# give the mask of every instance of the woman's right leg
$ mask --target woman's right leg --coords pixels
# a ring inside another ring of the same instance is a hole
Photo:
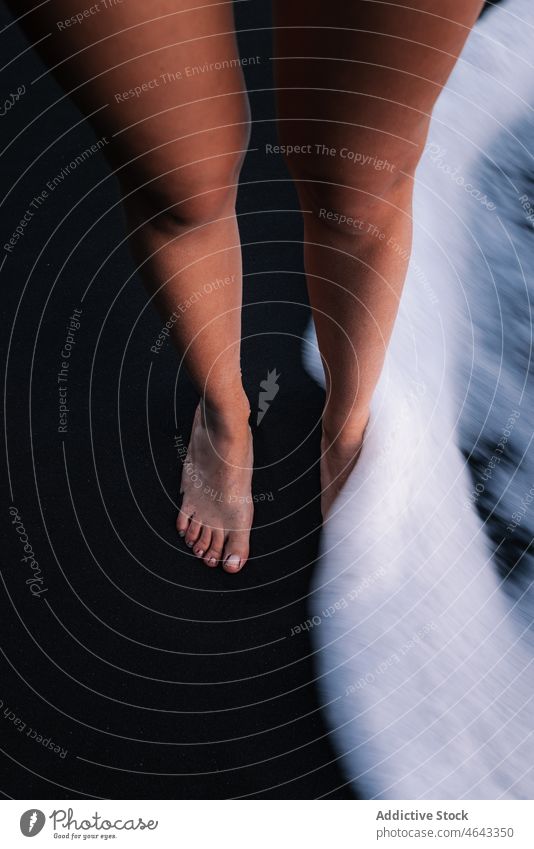
[[[249,114],[245,87],[238,59],[231,2],[187,1],[196,8],[188,11],[185,0],[100,0],[89,7],[85,0],[55,0],[39,5],[31,0],[12,0],[11,5],[16,16],[33,9],[21,22],[33,42],[44,37],[39,50],[67,92],[90,119],[98,135],[109,138],[108,158],[119,179],[133,252],[141,274],[165,321],[178,315],[171,333],[202,401],[197,412],[182,478],[183,503],[176,525],[188,544],[210,566],[222,560],[227,571],[239,571],[247,558],[252,511],[250,493],[253,451],[248,423],[249,407],[241,382],[240,359],[241,311],[241,255],[235,208],[238,174],[248,144]]]

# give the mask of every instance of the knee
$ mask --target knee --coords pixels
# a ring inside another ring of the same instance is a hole
[[[385,232],[388,228],[388,222],[396,216],[410,212],[413,189],[413,178],[420,153],[415,153],[400,164],[390,162],[386,157],[370,156],[366,162],[363,156],[361,164],[352,160],[344,162],[337,157],[333,162],[323,161],[312,163],[300,162],[297,166],[294,162],[288,164],[298,192],[302,209],[309,226],[330,227],[337,232],[347,236],[362,235],[377,227]]]
[[[168,167],[154,168],[153,164],[139,171],[122,184],[125,208],[128,216],[134,219],[136,224],[146,225],[169,233],[197,228],[234,214],[239,177],[244,154],[231,152],[208,161],[176,168],[175,164]]]
[[[379,231],[385,234],[390,220],[406,212],[410,207],[412,187],[409,179],[402,175],[372,187],[351,186],[338,183],[328,183],[321,181],[303,181],[300,188],[301,203],[311,226],[331,228],[342,235],[349,236],[361,236],[371,232],[375,234]]]

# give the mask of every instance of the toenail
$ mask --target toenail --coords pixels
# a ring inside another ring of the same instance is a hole
[[[232,571],[239,571],[240,567],[241,560],[238,555],[230,555],[226,561],[226,566],[231,568]]]
[[[187,546],[191,548],[192,547],[194,543],[192,541],[188,541],[186,542]]]
[[[183,538],[185,535],[185,531],[179,531],[179,536]]]
[[[202,557],[204,553],[205,552],[201,549],[199,549],[199,550],[195,552],[197,557]]]
[[[208,559],[210,560],[208,561],[211,566],[215,566],[217,562],[215,558],[211,557],[213,558]]]

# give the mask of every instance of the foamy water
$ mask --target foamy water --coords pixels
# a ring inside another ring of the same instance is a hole
[[[534,455],[530,448],[534,419],[530,298],[534,290],[532,262],[534,243],[534,68],[531,62],[534,16],[530,0],[511,0],[489,11],[477,25],[435,111],[427,148],[417,174],[414,250],[398,322],[375,400],[363,452],[324,529],[321,560],[310,600],[318,684],[332,738],[348,780],[367,798],[531,798],[534,794],[534,668],[532,650],[532,553],[527,549],[534,536]],[[322,380],[318,358],[306,345],[307,368]]]

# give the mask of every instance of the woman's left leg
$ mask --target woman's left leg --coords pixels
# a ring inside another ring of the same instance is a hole
[[[276,77],[280,141],[284,145],[301,148],[285,157],[296,186],[304,215],[305,237],[305,263],[309,294],[326,376],[327,398],[323,418],[323,450],[321,464],[323,517],[350,472],[359,452],[369,415],[370,402],[380,374],[399,303],[411,247],[411,209],[414,173],[425,143],[432,108],[481,9],[482,0],[405,0],[405,4],[382,0],[275,0]]]

